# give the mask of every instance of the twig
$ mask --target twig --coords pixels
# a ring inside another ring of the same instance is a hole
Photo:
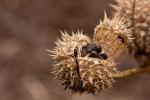
[[[146,73],[150,73],[150,66],[142,68],[140,68],[126,69],[128,70],[121,71],[114,75],[115,78],[118,79],[122,78],[131,77],[142,74]]]

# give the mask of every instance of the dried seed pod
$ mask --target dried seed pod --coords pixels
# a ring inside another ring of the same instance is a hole
[[[132,40],[131,33],[131,29],[127,29],[127,28],[122,18],[120,18],[116,16],[112,19],[107,18],[107,17],[106,13],[105,16],[104,21],[100,21],[100,23],[95,29],[95,31],[93,39],[94,42],[99,44],[102,45],[103,50],[107,53],[109,58],[112,59],[116,58],[117,56],[123,52],[130,43]]]
[[[54,50],[55,51],[51,51],[53,55],[52,55],[54,60],[56,61],[53,72],[56,78],[57,79],[61,81],[66,90],[72,90],[73,93],[89,93],[93,94],[102,92],[106,90],[112,86],[113,79],[113,75],[115,72],[114,68],[115,64],[114,62],[108,59],[101,59],[94,56],[90,56],[90,53],[94,53],[92,52],[95,51],[98,53],[100,53],[100,49],[103,49],[96,46],[93,44],[92,43],[89,37],[84,35],[83,34],[79,32],[75,34],[72,34],[72,36],[68,35],[68,33],[64,32],[66,33],[62,33],[62,40],[57,39],[59,40],[56,43],[57,45]],[[92,45],[92,46],[89,46],[89,44]],[[94,45],[94,49],[93,46],[93,45]]]
[[[131,27],[135,28],[133,30],[134,41],[132,42],[130,50],[131,52],[135,57],[140,65],[140,66],[144,66],[150,64],[150,60],[149,62],[150,56],[150,0],[116,0],[117,4],[118,5],[112,5],[112,6],[114,9],[115,10],[114,15],[120,16],[124,19],[126,23],[129,28]]]

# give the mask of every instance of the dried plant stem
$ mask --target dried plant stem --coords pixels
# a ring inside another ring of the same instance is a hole
[[[126,69],[128,70],[121,71],[114,75],[115,78],[118,79],[122,78],[131,77],[145,73],[150,73],[150,66],[147,67],[141,68],[140,68]]]

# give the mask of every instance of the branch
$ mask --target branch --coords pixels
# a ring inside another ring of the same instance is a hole
[[[121,71],[114,75],[115,78],[117,79],[129,77],[135,76],[146,73],[150,73],[150,66],[147,67],[141,68],[140,68],[126,69],[128,70]]]

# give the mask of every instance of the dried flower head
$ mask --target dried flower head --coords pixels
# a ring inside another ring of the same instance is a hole
[[[131,29],[127,29],[127,28],[124,21],[123,20],[123,19],[117,16],[116,15],[113,19],[109,19],[105,13],[104,21],[100,21],[100,23],[95,29],[94,38],[93,36],[93,41],[101,45],[102,45],[102,47],[107,54],[108,54],[109,58],[115,59],[113,58],[115,58],[124,51],[129,44],[132,40],[131,33]]]
[[[131,46],[130,50],[133,55],[134,53],[135,58],[140,62],[140,66],[143,66],[149,63],[150,64],[149,60],[150,58],[150,0],[117,0],[115,1],[119,4],[115,5],[113,5],[113,7],[116,12],[113,14],[120,16],[122,16],[129,28],[130,27],[134,27],[133,31],[134,35],[134,39],[135,38]]]
[[[114,66],[115,66],[114,62],[108,59],[107,58],[107,54],[103,52],[101,51],[103,51],[101,47],[91,42],[90,38],[87,36],[79,32],[70,36],[69,34],[65,32],[63,33],[62,34],[62,40],[58,39],[58,40],[56,43],[57,46],[55,47],[54,51],[51,51],[53,55],[53,59],[57,62],[56,63],[54,66],[54,72],[56,79],[60,80],[62,83],[62,84],[66,90],[72,90],[73,93],[89,93],[93,94],[97,93],[102,92],[112,86],[113,78],[113,74],[115,73]]]

